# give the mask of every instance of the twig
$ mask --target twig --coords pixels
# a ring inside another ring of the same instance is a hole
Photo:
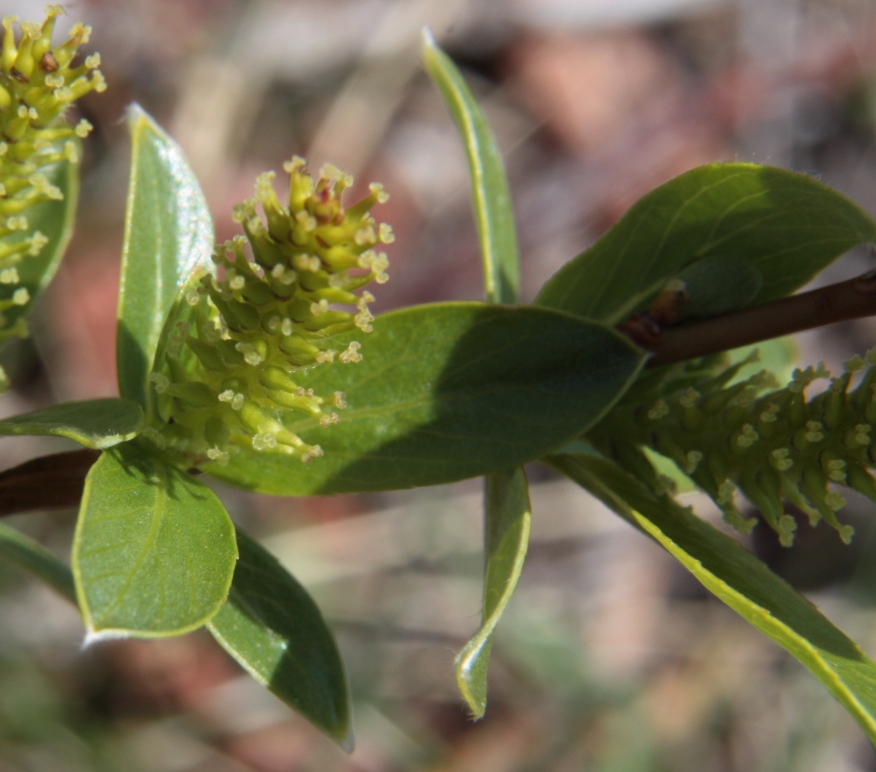
[[[683,325],[665,327],[647,312],[635,316],[620,325],[618,329],[643,348],[654,353],[645,366],[651,368],[720,352],[797,332],[853,319],[876,315],[876,271],[871,271],[854,279],[719,316]]]
[[[83,490],[86,475],[100,454],[97,450],[84,449],[40,457],[0,473],[0,517],[36,510],[46,510],[78,506]]]

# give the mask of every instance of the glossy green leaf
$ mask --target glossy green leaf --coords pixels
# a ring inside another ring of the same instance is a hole
[[[428,72],[444,97],[462,137],[466,150],[474,210],[479,233],[486,297],[487,302],[514,303],[518,300],[519,280],[519,261],[514,219],[509,187],[498,147],[484,115],[454,63],[437,46],[428,32],[424,39],[423,58]],[[488,473],[485,479],[485,576],[483,624],[456,660],[457,683],[475,718],[482,718],[486,705],[487,671],[494,630],[513,592],[522,567],[528,541],[530,515],[526,479],[522,468]]]
[[[180,149],[141,108],[135,105],[129,109],[128,124],[132,142],[132,156],[126,216],[118,315],[117,359],[120,393],[147,408],[147,379],[165,319],[183,283],[195,269],[209,264],[214,240],[212,223],[203,194]]]
[[[858,244],[876,242],[876,223],[847,198],[812,178],[776,168],[740,163],[706,165],[685,173],[650,192],[590,248],[559,270],[543,287],[535,303],[616,325],[635,311],[647,308],[667,281],[677,277],[695,261],[712,257],[714,272],[695,277],[702,287],[726,282],[727,259],[738,262],[747,279],[738,287],[735,282],[726,292],[741,293],[743,299],[723,304],[722,311],[784,297],[808,282],[829,263]],[[706,302],[692,296],[690,303],[703,307]],[[760,286],[754,293],[744,290],[753,284]]]
[[[19,415],[0,421],[0,435],[51,435],[65,437],[91,448],[104,449],[133,438],[139,434],[144,425],[144,413],[138,404],[127,399],[106,398],[93,400],[63,403],[35,412]]]
[[[784,648],[809,669],[856,719],[872,740],[876,743],[876,664],[812,605],[733,539],[719,531],[667,497],[657,498],[637,479],[609,461],[592,456],[557,456],[550,459],[551,465],[568,475],[660,544],[677,559],[709,590],[754,626]]]
[[[348,690],[343,665],[332,635],[316,605],[306,591],[279,563],[270,553],[238,530],[238,545],[240,556],[227,602],[211,620],[208,628],[221,645],[259,682],[349,751],[353,744]]]
[[[469,167],[473,205],[479,235],[487,301],[499,303],[516,303],[520,282],[518,252],[511,196],[502,159],[492,132],[471,91],[453,62],[437,46],[431,34],[426,30],[422,51],[425,68],[444,98],[464,142]]]
[[[348,333],[336,339],[341,346],[354,338],[362,341],[363,362],[316,367],[298,383],[320,395],[344,391],[348,405],[341,413],[341,424],[323,429],[316,419],[293,414],[286,424],[308,442],[321,444],[325,454],[308,465],[284,455],[240,449],[226,468],[213,463],[205,469],[229,483],[257,491],[282,495],[301,495],[404,488],[453,481],[520,464],[561,446],[595,422],[615,401],[639,371],[642,352],[609,328],[564,314],[535,308],[516,308],[475,303],[446,303],[413,307],[380,316],[371,335]]]
[[[77,603],[72,571],[44,547],[29,537],[3,523],[0,523],[0,555],[24,568],[45,582],[71,602]]]
[[[515,589],[522,570],[529,540],[531,521],[531,508],[526,477],[520,467],[506,471],[493,473],[488,476],[485,492],[485,570],[482,624],[455,660],[457,684],[474,717],[481,718],[486,710],[488,662],[495,629]]]
[[[72,563],[80,607],[90,640],[113,636],[160,637],[184,633],[205,624],[218,610],[227,597],[237,556],[234,528],[224,507],[212,491],[189,475],[140,450],[133,442],[104,452],[87,476],[74,542]]]
[[[39,230],[48,240],[37,256],[26,256],[16,266],[19,276],[19,283],[12,285],[0,285],[0,299],[10,299],[17,289],[26,288],[31,298],[30,302],[22,306],[15,305],[3,311],[5,319],[4,328],[8,329],[14,326],[18,319],[31,311],[34,301],[55,274],[72,235],[79,194],[79,165],[64,161],[52,167],[47,174],[52,184],[59,188],[63,195],[63,199],[46,201],[27,211],[28,229],[20,234],[21,239]]]

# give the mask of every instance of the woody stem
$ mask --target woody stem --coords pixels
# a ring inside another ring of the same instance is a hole
[[[36,510],[49,510],[77,506],[82,496],[86,475],[100,454],[97,450],[83,449],[37,458],[0,473],[0,517]]]
[[[689,324],[664,329],[657,335],[644,340],[626,331],[638,345],[653,353],[646,366],[651,368],[720,352],[784,335],[848,320],[876,315],[876,271],[871,271],[854,279]]]

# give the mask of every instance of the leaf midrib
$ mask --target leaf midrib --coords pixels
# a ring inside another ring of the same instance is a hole
[[[113,602],[106,609],[103,616],[108,617],[122,602],[140,568],[144,563],[146,556],[157,540],[157,536],[166,513],[167,487],[167,472],[161,467],[156,465],[155,472],[158,485],[148,485],[149,490],[154,492],[154,503],[148,536],[143,542],[139,553],[126,577]],[[156,572],[163,584],[165,578],[160,561],[157,561]],[[164,611],[163,592],[161,606]]]

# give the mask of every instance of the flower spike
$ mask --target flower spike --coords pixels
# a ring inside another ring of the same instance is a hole
[[[385,282],[388,260],[374,248],[388,239],[389,226],[376,223],[369,210],[387,196],[374,184],[368,197],[346,209],[341,196],[354,180],[333,166],[325,165],[316,180],[307,173],[305,160],[297,156],[283,166],[290,179],[284,203],[274,190],[272,171],[258,176],[254,196],[235,207],[234,217],[245,233],[217,246],[212,257],[218,276],[207,275],[183,298],[191,319],[176,323],[168,333],[167,354],[150,376],[158,407],[147,434],[161,449],[185,456],[187,463],[229,463],[236,448],[247,447],[259,452],[286,454],[308,463],[323,454],[319,445],[309,445],[284,426],[283,417],[293,411],[314,418],[326,430],[341,420],[337,411],[347,406],[341,391],[325,397],[299,385],[299,374],[318,366],[341,366],[362,361],[361,344],[355,340],[341,348],[334,336],[347,331],[371,332],[374,318],[368,307],[375,297],[363,287],[372,282]]]
[[[727,387],[728,380],[738,372],[738,364],[715,376],[700,376],[694,388],[685,377],[683,364],[679,369],[686,385],[674,391],[670,388],[657,400],[624,402],[588,434],[589,441],[623,465],[634,456],[626,445],[648,445],[671,460],[716,502],[729,525],[747,534],[755,522],[744,519],[736,507],[733,494],[737,489],[760,510],[765,522],[778,533],[781,544],[789,546],[793,541],[796,522],[782,510],[786,499],[806,513],[813,525],[823,518],[848,543],[855,531],[838,520],[836,514],[846,503],[834,486],[850,487],[876,502],[876,482],[867,470],[876,467],[876,450],[870,440],[876,413],[876,349],[863,357],[855,356],[845,364],[843,374],[833,379],[822,364],[794,372],[792,380],[785,388],[762,393],[770,383],[763,373]],[[807,400],[806,389],[820,379],[829,380],[827,389]],[[655,491],[662,490],[653,473],[643,475],[640,462],[635,471],[650,482]],[[857,387],[850,389],[853,377],[858,379]]]
[[[15,305],[25,305],[29,300],[28,290],[20,287],[17,266],[21,260],[38,255],[48,241],[42,233],[32,230],[28,222],[28,212],[39,203],[63,198],[62,192],[49,181],[51,167],[64,159],[76,163],[79,155],[76,138],[86,138],[92,127],[86,119],[70,126],[63,117],[73,102],[90,92],[106,90],[106,83],[99,70],[100,56],[92,53],[81,65],[75,62],[77,51],[88,39],[91,29],[81,24],[74,25],[67,40],[53,48],[52,39],[56,18],[64,13],[60,5],[48,5],[42,25],[23,21],[16,35],[17,17],[7,15],[2,21],[2,49],[0,53],[0,286],[0,340],[15,336],[27,336],[27,326],[22,322],[10,327],[2,319],[2,311]]]

